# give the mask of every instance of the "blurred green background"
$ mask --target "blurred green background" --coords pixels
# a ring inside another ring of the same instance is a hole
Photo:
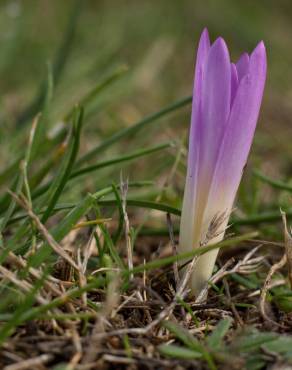
[[[192,90],[194,58],[199,35],[204,27],[208,27],[212,41],[219,36],[223,36],[229,47],[232,59],[236,60],[243,51],[251,52],[261,38],[266,44],[268,58],[268,77],[262,110],[247,175],[251,168],[258,168],[271,177],[287,181],[291,180],[292,168],[292,71],[292,2],[287,0],[276,1],[192,0],[177,1],[173,0],[78,1],[36,0],[0,0],[0,87],[1,91],[0,128],[0,160],[1,170],[5,169],[24,148],[33,116],[42,106],[37,104],[30,109],[33,102],[38,103],[39,92],[47,78],[48,64],[56,68],[53,97],[47,122],[48,130],[56,126],[83,95],[121,66],[126,65],[129,70],[86,108],[85,123],[81,151],[85,152],[113,133],[138,121],[142,118],[190,94]],[[125,140],[93,160],[93,164],[115,154],[124,154],[132,150],[173,139],[185,145],[189,124],[190,110],[188,106],[158,121],[132,138]],[[168,176],[176,158],[176,151],[171,150],[126,166],[125,174],[132,180],[153,179],[159,183]],[[91,176],[77,185],[77,192],[91,190],[100,184],[119,179],[120,166]],[[183,190],[186,152],[183,148],[181,159],[171,183],[173,202],[178,204]],[[267,186],[260,193],[257,203],[275,209],[279,204],[278,194],[274,198]],[[288,204],[289,198],[285,193],[280,200],[280,204]],[[244,194],[243,198],[248,198],[250,194]],[[244,181],[251,181],[246,175]],[[255,195],[251,195],[253,205]]]

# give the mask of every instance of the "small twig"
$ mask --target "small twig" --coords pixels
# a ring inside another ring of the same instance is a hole
[[[228,282],[226,278],[223,278],[223,282],[225,290],[227,296],[227,300],[230,307],[232,311],[235,318],[235,322],[242,328],[244,327],[244,323],[239,314],[235,306],[235,305],[232,300],[231,296]]]

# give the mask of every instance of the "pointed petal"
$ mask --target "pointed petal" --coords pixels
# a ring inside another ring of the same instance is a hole
[[[243,169],[246,163],[252,142],[261,104],[266,76],[266,54],[264,44],[261,42],[251,55],[249,73],[241,80],[232,108],[227,128],[225,133],[213,178],[209,196],[207,208],[213,209],[212,213],[221,212],[225,211],[230,212],[241,178]],[[218,209],[214,209],[214,203]]]
[[[192,250],[194,243],[194,224],[196,219],[195,215],[197,186],[199,162],[200,134],[198,127],[201,125],[201,100],[202,92],[203,74],[205,69],[207,57],[210,49],[210,42],[207,29],[204,29],[201,36],[198,47],[196,62],[193,92],[193,97],[191,121],[191,125],[189,139],[188,166],[183,203],[181,222],[181,229],[184,231],[180,233],[180,242],[184,247],[185,250]],[[194,222],[190,222],[191,219]]]
[[[250,66],[249,66],[251,78],[254,83],[253,85],[255,89],[254,94],[257,100],[254,105],[259,105],[261,101],[266,78],[267,65],[266,48],[262,40],[257,46],[252,53],[250,57]]]
[[[236,65],[238,76],[239,81],[248,73],[249,67],[249,56],[247,53],[243,53],[236,64]]]
[[[204,211],[212,178],[225,129],[230,111],[231,83],[231,68],[229,54],[227,47],[223,39],[219,37],[211,47],[208,53],[206,64],[204,68],[202,84],[201,99],[198,109],[196,120],[195,132],[196,138],[194,142],[193,152],[189,152],[192,156],[196,147],[197,161],[190,164],[194,166],[191,174],[195,174],[195,167],[197,171],[197,177],[195,175],[191,185],[195,187],[194,204],[195,220],[193,227],[193,234],[197,237],[191,241],[193,247],[198,244],[203,218]]]
[[[203,70],[207,57],[210,47],[210,42],[209,37],[208,30],[205,28],[202,33],[200,39],[197,53],[195,71],[194,86],[194,90],[195,96],[196,98],[200,96],[202,79],[202,74]],[[194,99],[195,103],[198,99]]]
[[[235,64],[232,63],[231,66],[231,106],[232,106],[236,93],[238,86],[239,83],[237,71]]]
[[[207,58],[210,47],[210,42],[208,32],[209,31],[205,28],[201,36],[198,47],[196,62],[193,92],[192,112],[191,117],[191,124],[189,140],[189,154],[188,167],[192,172],[195,166],[196,168],[197,158],[197,154],[196,154],[199,141],[198,128],[200,120],[200,110],[202,91],[203,72],[205,68]],[[192,173],[189,174],[193,177]]]
[[[208,55],[202,90],[202,123],[199,129],[201,135],[200,158],[200,163],[204,172],[208,172],[207,177],[213,172],[216,160],[230,111],[231,83],[231,70],[229,54],[226,44],[222,38],[218,38],[211,47]],[[209,180],[204,177],[205,187]],[[202,176],[202,171],[199,175]]]

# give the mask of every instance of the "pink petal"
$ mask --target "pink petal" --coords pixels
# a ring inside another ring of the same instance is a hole
[[[243,53],[236,64],[236,65],[238,76],[239,81],[248,73],[249,67],[249,56],[247,53]]]
[[[239,83],[237,71],[236,67],[232,62],[231,67],[231,106],[232,106],[237,90]]]
[[[246,163],[252,142],[261,104],[266,77],[266,55],[264,43],[262,41],[255,49],[251,55],[250,62],[249,73],[241,80],[232,108],[228,124],[221,147],[220,154],[219,154],[210,192],[207,208],[211,206],[214,201],[218,204],[225,204],[225,209],[231,209],[240,181],[242,176],[242,172]]]

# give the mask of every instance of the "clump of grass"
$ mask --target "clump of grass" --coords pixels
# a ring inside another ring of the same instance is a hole
[[[181,215],[178,209],[160,201],[130,196],[131,190],[153,188],[153,181],[128,182],[128,193],[121,193],[124,184],[112,184],[85,195],[75,203],[62,203],[67,191],[78,182],[70,182],[74,178],[83,178],[104,167],[116,166],[124,161],[133,161],[166,150],[179,150],[171,142],[138,150],[87,167],[83,165],[93,153],[101,152],[118,141],[187,103],[190,99],[185,99],[121,131],[78,159],[86,106],[77,106],[72,112],[63,136],[46,148],[50,154],[60,146],[64,148],[57,164],[44,155],[42,146],[36,144],[44,141],[46,133],[41,127],[45,120],[44,116],[39,116],[34,120],[23,159],[19,159],[19,172],[10,179],[11,189],[2,199],[1,218],[1,322],[0,340],[2,347],[2,365],[13,368],[16,356],[22,366],[44,365],[51,367],[58,365],[80,368],[105,363],[145,366],[207,366],[212,369],[231,363],[237,355],[242,363],[248,363],[250,368],[259,368],[272,361],[265,353],[272,347],[284,361],[290,361],[288,348],[291,338],[277,333],[265,334],[265,323],[258,308],[259,290],[262,286],[267,259],[258,245],[266,243],[256,240],[258,231],[227,238],[221,245],[223,265],[211,279],[208,302],[193,301],[188,295],[186,280],[174,279],[172,265],[179,260],[191,259],[195,261],[196,256],[218,246],[203,247],[191,253],[160,257],[158,249],[156,259],[147,261],[135,246],[149,241],[144,235],[151,236],[157,249],[162,237],[157,235],[157,231],[142,227],[136,236],[129,224],[125,229],[126,214],[132,207],[159,211],[163,214]],[[273,302],[289,300],[289,293],[278,295],[277,286],[286,284],[282,276],[271,285]],[[241,223],[252,226],[266,221],[264,212],[234,222],[237,227]],[[254,344],[244,341],[251,336],[249,329],[256,320],[258,329],[253,331]],[[226,260],[228,249],[240,246],[237,256]],[[288,316],[282,311],[282,328],[290,327]],[[133,252],[127,255],[125,248],[127,237]],[[135,256],[134,268],[127,260],[127,256]],[[150,357],[144,352],[151,344],[153,348]],[[273,250],[275,244],[271,240],[267,245],[268,250]],[[172,228],[172,222],[169,216],[167,226]],[[170,234],[171,242],[175,243],[174,236]],[[250,253],[247,248],[257,246]],[[267,183],[273,186],[274,182],[269,179]],[[260,181],[267,181],[262,175]],[[41,162],[35,167],[35,161]],[[278,345],[279,341],[286,346]]]
[[[77,105],[70,105],[56,117],[54,92],[69,59],[79,6],[76,2],[54,63],[48,70],[47,80],[41,86],[34,101],[19,116],[17,127],[21,134],[19,149],[0,173],[0,184],[3,190],[0,201],[0,367],[7,370],[43,368],[56,369],[135,368],[243,368],[254,369],[291,364],[291,295],[286,264],[277,264],[289,255],[288,246],[291,242],[288,227],[283,234],[279,204],[285,210],[288,221],[292,218],[290,182],[266,176],[257,168],[247,174],[238,199],[239,210],[234,212],[228,237],[219,245],[222,251],[210,283],[203,295],[196,300],[188,295],[188,266],[184,277],[177,273],[177,261],[186,260],[186,266],[194,265],[197,256],[219,246],[214,245],[197,249],[190,253],[176,254],[176,248],[182,179],[185,171],[185,141],[160,134],[157,141],[147,132],[152,126],[167,127],[172,116],[177,117],[192,102],[189,95],[127,125],[93,135],[90,126],[93,111],[103,108],[102,98],[120,84],[124,87],[128,70],[123,64],[108,70],[89,90],[80,95]],[[273,195],[269,204],[260,201],[259,192],[267,188]],[[130,181],[118,181],[122,178],[130,177]]]

